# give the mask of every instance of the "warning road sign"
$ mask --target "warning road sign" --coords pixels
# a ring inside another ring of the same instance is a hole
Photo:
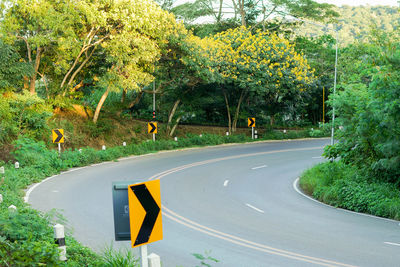
[[[255,118],[248,118],[248,127],[255,127]]]
[[[153,180],[145,183],[133,184],[128,186],[129,212],[130,228],[132,247],[136,247],[157,241],[163,239],[162,229],[161,208],[160,185],[160,180]]]
[[[149,122],[148,125],[148,133],[152,133],[157,134],[157,122]]]
[[[53,130],[52,131],[52,137],[53,143],[64,143],[64,130],[62,129],[55,129]]]

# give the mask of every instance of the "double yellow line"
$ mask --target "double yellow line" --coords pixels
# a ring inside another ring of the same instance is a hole
[[[168,208],[164,205],[162,205],[163,215],[172,220],[180,224],[197,231],[243,247],[245,247],[266,253],[280,256],[304,262],[306,262],[322,266],[337,267],[356,267],[356,266],[305,255],[271,247],[266,245],[254,242],[229,234],[213,229],[195,222],[176,213]],[[173,168],[157,174],[149,178],[149,180],[160,179],[171,174],[190,168],[194,167],[222,161],[256,156],[279,153],[314,150],[323,149],[321,147],[312,147],[308,148],[304,148],[280,150],[262,152],[238,155],[219,158],[202,161],[189,164]]]

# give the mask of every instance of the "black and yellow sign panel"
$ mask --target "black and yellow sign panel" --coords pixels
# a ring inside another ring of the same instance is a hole
[[[53,143],[64,143],[64,130],[62,129],[55,129],[53,130],[52,131],[52,137]]]
[[[157,123],[158,122],[149,122],[148,125],[148,133],[152,133],[157,134],[157,128],[158,130]]]
[[[154,180],[143,183],[128,185],[129,214],[130,228],[132,247],[136,247],[157,241],[163,239],[162,227],[161,204],[160,184],[160,180]]]
[[[248,127],[255,127],[255,118],[248,118]]]

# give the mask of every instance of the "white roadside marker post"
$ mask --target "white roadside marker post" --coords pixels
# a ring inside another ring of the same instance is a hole
[[[1,193],[0,196],[0,205],[3,201],[3,197]]]
[[[102,147],[103,152],[104,151],[106,150],[106,146],[104,144]]]
[[[14,205],[10,205],[8,208],[9,212],[11,213],[15,213],[17,211],[17,207]]]
[[[20,165],[18,161],[16,162],[15,163],[15,169],[19,169]]]
[[[148,257],[148,264],[149,266],[147,267],[161,267],[160,258],[160,256],[154,253],[151,253]]]
[[[58,246],[58,248],[60,251],[60,253],[59,260],[63,261],[67,261],[66,254],[65,236],[64,233],[64,226],[60,224],[56,224],[54,227],[54,234],[55,242]]]
[[[123,146],[126,147],[126,142],[123,142]]]
[[[174,140],[177,141],[178,141],[178,137],[174,137]]]

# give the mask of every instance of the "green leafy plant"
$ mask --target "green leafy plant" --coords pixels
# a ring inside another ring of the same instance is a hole
[[[195,266],[197,267],[204,266],[209,267],[213,266],[209,263],[211,262],[215,262],[216,263],[220,261],[216,259],[211,256],[211,251],[205,251],[204,254],[194,253],[192,255],[199,260],[200,260],[200,266]]]

